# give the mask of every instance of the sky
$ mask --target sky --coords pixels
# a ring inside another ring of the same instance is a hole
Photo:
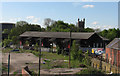
[[[44,27],[44,19],[47,18],[51,18],[51,19],[56,21],[61,20],[70,24],[76,24],[77,22],[78,17],[80,20],[84,18],[86,19],[85,24],[86,29],[88,27],[96,29],[101,29],[101,30],[105,29],[114,28],[118,28],[118,2],[2,2],[2,20],[1,18],[0,22],[11,22],[16,23],[18,21],[27,21],[29,23],[42,25],[40,26]]]

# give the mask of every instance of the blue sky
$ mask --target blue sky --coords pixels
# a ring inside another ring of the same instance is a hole
[[[45,18],[50,18],[54,20],[63,20],[65,22],[69,23],[76,24],[78,18],[82,19],[85,18],[86,20],[86,27],[94,28],[98,28],[102,30],[104,29],[113,28],[117,28],[118,26],[118,2],[3,2],[2,5],[2,18],[1,22],[16,22],[22,20],[29,22],[27,23],[31,23],[40,24],[41,26],[45,26],[43,24]]]

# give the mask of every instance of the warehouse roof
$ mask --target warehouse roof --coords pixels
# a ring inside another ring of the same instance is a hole
[[[119,49],[120,49],[120,38],[116,38],[110,42],[106,47],[108,48]]]
[[[26,31],[28,32],[25,32],[19,36],[22,37],[35,37],[48,38],[70,38],[70,32],[42,32],[30,31]],[[97,33],[93,32],[89,32],[91,33],[85,32],[71,32],[71,38],[74,39],[87,39],[91,37],[93,35]],[[100,35],[99,37],[101,38]],[[102,39],[104,40],[103,37]]]

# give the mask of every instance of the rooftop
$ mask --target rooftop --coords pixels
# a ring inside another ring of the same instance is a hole
[[[48,38],[70,38],[70,32],[42,32],[30,31],[26,31],[28,32],[25,32],[19,36],[22,37],[35,37]],[[91,33],[85,32],[71,32],[71,38],[74,39],[88,39],[93,35],[97,33],[94,32],[89,32]],[[104,39],[102,40],[107,39],[100,36],[100,38]]]

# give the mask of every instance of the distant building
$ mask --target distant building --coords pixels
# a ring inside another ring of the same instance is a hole
[[[12,30],[11,29],[16,26],[15,25],[14,23],[0,23],[1,26],[2,24],[2,31],[4,31],[4,29]]]
[[[85,26],[85,17],[83,20],[79,20],[79,17],[78,20],[78,24],[77,24],[81,32],[84,28]]]
[[[119,66],[120,68],[120,38],[116,38],[110,42],[106,47],[106,54],[105,58],[107,62],[111,63],[113,65]]]
[[[1,33],[2,31],[2,40],[7,39],[8,38],[8,34],[7,34],[3,32],[6,28],[9,32],[13,27],[14,29],[15,25],[14,23],[0,23],[0,26],[2,29]]]

